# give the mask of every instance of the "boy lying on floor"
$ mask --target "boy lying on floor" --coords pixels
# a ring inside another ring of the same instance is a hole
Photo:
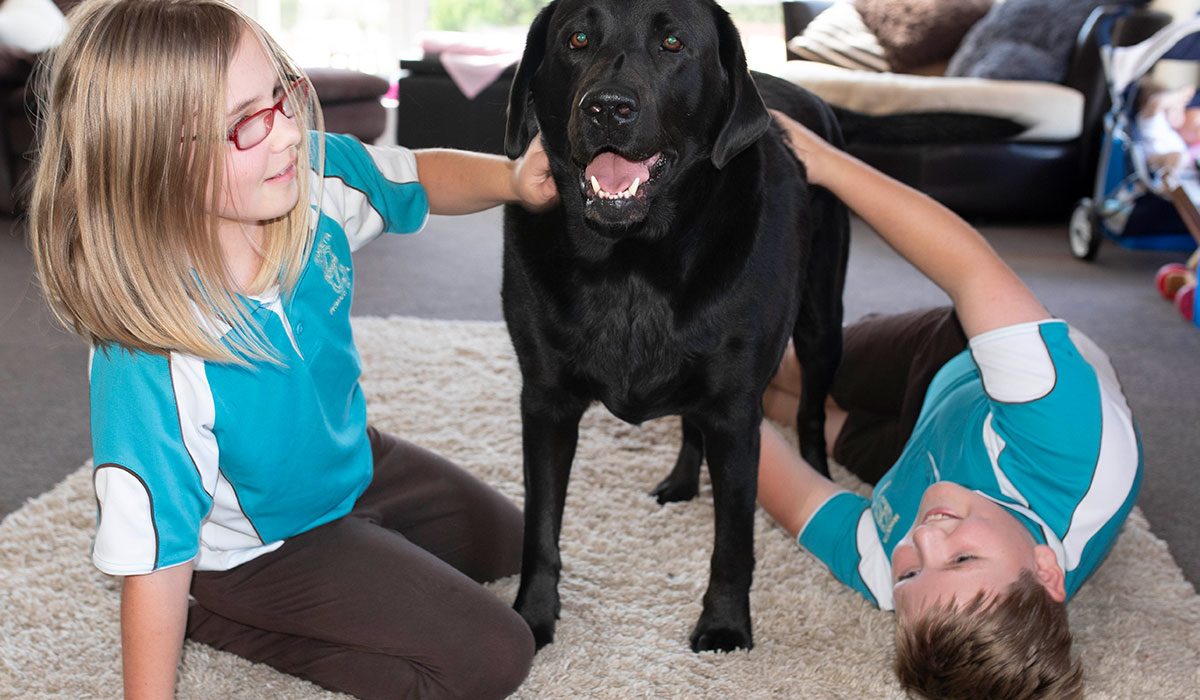
[[[904,689],[933,698],[1082,698],[1082,669],[1071,657],[1065,603],[1106,556],[1135,500],[1141,482],[1142,454],[1131,412],[1107,356],[1086,337],[1049,313],[974,229],[936,202],[833,148],[787,117],[776,114],[812,182],[832,190],[901,254],[949,295],[954,307],[887,317],[869,317],[846,328],[844,358],[827,404],[827,431],[834,459],[875,486],[871,500],[846,491],[810,468],[770,425],[763,425],[758,498],[765,510],[847,584],[884,610],[896,610],[896,672]],[[768,417],[794,421],[800,375],[790,350],[764,400]]]

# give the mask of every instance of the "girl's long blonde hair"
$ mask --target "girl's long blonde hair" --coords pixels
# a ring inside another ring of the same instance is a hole
[[[245,28],[255,33],[284,86],[304,73],[255,22],[222,0],[89,0],[73,8],[68,36],[40,67],[38,81],[40,102],[39,149],[29,213],[31,239],[39,277],[50,307],[62,323],[100,347],[112,344],[156,354],[180,351],[216,361],[243,363],[279,357],[237,294],[258,294],[278,284],[285,299],[295,285],[309,253],[314,215],[310,213],[306,164],[323,162],[322,119],[314,95],[296,117],[301,133],[317,132],[315,143],[303,137],[298,145],[300,201],[289,214],[266,225],[262,266],[248,289],[237,288],[216,236],[217,220],[209,204],[219,201],[228,142],[225,109],[227,71]]]

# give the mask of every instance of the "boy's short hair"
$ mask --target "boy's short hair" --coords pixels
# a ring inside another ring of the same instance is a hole
[[[1030,698],[1083,698],[1081,664],[1071,659],[1071,637],[1064,603],[1053,600],[1031,571],[1026,570],[1003,594],[992,599],[982,592],[965,605],[938,605],[914,618],[897,612],[895,639],[897,677],[908,695],[938,700],[957,698],[1021,699]]]

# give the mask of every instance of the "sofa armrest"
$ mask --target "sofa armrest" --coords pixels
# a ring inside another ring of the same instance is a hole
[[[785,42],[800,34],[813,18],[833,4],[833,0],[784,0],[783,5],[784,35]],[[787,53],[787,60],[803,60],[788,48]]]

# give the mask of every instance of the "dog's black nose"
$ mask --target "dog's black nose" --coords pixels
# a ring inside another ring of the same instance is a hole
[[[580,103],[580,107],[587,117],[602,126],[615,127],[627,124],[635,120],[638,116],[639,106],[636,96],[619,88],[607,86],[592,89],[586,93]]]

